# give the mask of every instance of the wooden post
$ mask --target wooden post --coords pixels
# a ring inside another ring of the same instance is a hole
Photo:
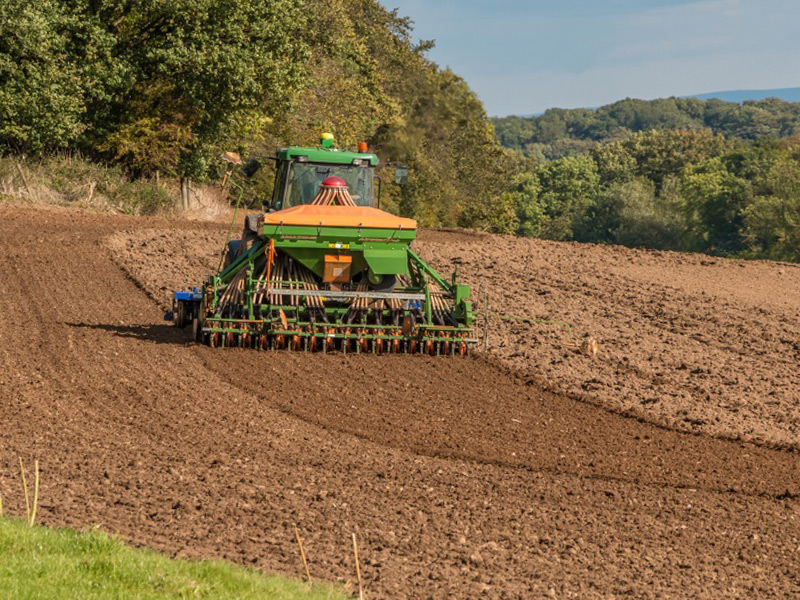
[[[364,596],[363,591],[358,553],[356,538],[356,534],[353,532],[352,536],[354,551],[356,569],[357,577],[359,592],[359,599],[364,600]]]
[[[26,177],[20,165],[17,161],[13,161],[16,168],[22,180],[24,186],[29,198],[33,201],[33,197]]]
[[[190,179],[184,175],[181,179],[181,191],[182,209],[185,211],[190,209]]]
[[[294,529],[297,542],[300,550],[301,556],[305,571],[306,577],[307,582],[311,582],[310,572],[308,566],[305,553],[299,533],[298,529],[295,525]]]

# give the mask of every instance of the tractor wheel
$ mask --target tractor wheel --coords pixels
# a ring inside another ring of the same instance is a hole
[[[369,282],[370,287],[375,291],[380,292],[391,292],[396,285],[397,281],[396,275],[391,274],[387,275],[383,275],[381,279],[378,283]]]
[[[175,323],[177,327],[182,329],[186,326],[185,319],[185,308],[183,302],[177,302],[177,306],[175,312]]]
[[[203,342],[203,325],[199,316],[200,315],[196,315],[192,322],[192,326],[193,334],[195,341],[199,342]]]
[[[227,268],[237,258],[238,258],[241,247],[241,240],[230,240],[228,244],[224,262],[224,268]]]

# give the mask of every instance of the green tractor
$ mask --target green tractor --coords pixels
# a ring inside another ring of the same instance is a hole
[[[175,292],[171,317],[179,328],[192,324],[195,339],[211,346],[306,351],[372,353],[423,353],[431,355],[464,355],[475,342],[469,287],[440,276],[410,248],[418,228],[415,220],[395,216],[379,209],[380,181],[374,175],[379,159],[361,143],[357,152],[334,149],[331,136],[325,134],[319,147],[289,147],[278,151],[275,157],[277,168],[272,198],[264,213],[246,216],[242,239],[228,242],[219,271],[193,292]],[[226,173],[226,180],[241,161],[233,152],[222,155],[231,165]],[[248,177],[260,166],[252,160],[241,169]],[[400,167],[396,172],[396,183],[403,183],[408,171]]]

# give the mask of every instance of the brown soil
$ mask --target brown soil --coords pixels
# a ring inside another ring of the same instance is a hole
[[[800,454],[711,437],[709,433],[796,446],[797,411],[791,402],[798,358],[781,337],[797,339],[799,270],[787,265],[734,263],[712,259],[427,231],[420,246],[439,268],[461,257],[465,278],[489,293],[492,307],[514,313],[570,321],[577,334],[589,332],[601,341],[601,353],[594,361],[562,345],[565,334],[552,327],[493,322],[492,355],[467,359],[276,354],[199,347],[161,320],[160,300],[163,290],[196,282],[214,265],[223,229],[217,225],[108,217],[74,211],[0,206],[0,390],[0,493],[13,513],[25,512],[16,467],[17,455],[42,461],[42,519],[46,524],[82,527],[97,523],[133,542],[181,556],[219,557],[299,576],[302,567],[292,535],[296,523],[304,536],[313,577],[330,580],[355,578],[348,536],[358,533],[368,598],[428,598],[789,597],[800,593]],[[627,410],[661,424],[693,428],[704,435],[682,433],[616,413]],[[710,400],[696,396],[694,386],[707,387]],[[689,368],[674,370],[676,359]]]
[[[512,319],[489,318],[488,353],[501,362],[534,378],[540,387],[670,428],[780,447],[800,449],[800,264],[719,259],[701,255],[635,250],[618,247],[569,244],[460,232],[425,231],[417,248],[444,275],[457,268],[461,278],[473,286],[474,307],[481,312],[488,297],[490,313],[508,315]],[[168,229],[140,229],[118,232],[107,240],[115,259],[163,307],[172,290],[196,286],[219,265],[219,251],[226,232],[209,228],[176,236]],[[594,359],[581,355],[573,345],[589,334],[599,340],[600,352]],[[512,317],[530,318],[544,322],[524,323]],[[482,338],[483,318],[478,319],[478,335]]]
[[[490,311],[567,323],[577,341],[588,334],[599,340],[600,352],[594,360],[579,356],[565,344],[570,332],[560,325],[530,324],[491,318],[488,346],[505,364],[532,374],[548,388],[671,428],[786,447],[800,448],[800,265],[712,258],[708,256],[521,239],[504,236],[458,235],[427,231],[422,237],[426,254],[438,269],[450,269],[457,263],[460,273],[475,289],[475,301],[482,308],[484,295],[488,296]]]

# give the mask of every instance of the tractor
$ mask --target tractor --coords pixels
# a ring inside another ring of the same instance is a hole
[[[199,288],[174,293],[171,317],[179,328],[191,325],[196,340],[209,346],[299,351],[388,354],[466,355],[475,342],[470,288],[458,282],[455,271],[448,280],[441,276],[410,247],[417,234],[417,221],[380,210],[381,180],[374,174],[380,159],[362,141],[355,152],[336,149],[331,134],[323,134],[318,147],[291,146],[277,151],[274,189],[263,213],[246,215],[241,239],[226,242],[219,270]],[[249,178],[261,165],[255,158],[244,164],[236,153],[224,153],[228,166],[224,177],[230,181],[238,168]],[[396,167],[395,183],[404,184],[409,170]]]

